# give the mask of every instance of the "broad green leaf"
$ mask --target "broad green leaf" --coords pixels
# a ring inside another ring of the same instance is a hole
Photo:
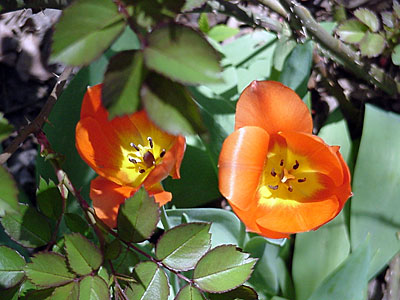
[[[116,116],[132,113],[136,111],[140,101],[139,94],[143,76],[143,57],[142,53],[132,50],[120,52],[111,58],[104,76],[102,95],[102,103],[108,108],[110,120],[111,119]]]
[[[174,299],[175,300],[204,300],[204,298],[199,290],[191,285],[188,284],[181,289]]]
[[[199,18],[198,23],[199,28],[202,32],[206,34],[208,33],[210,29],[208,19],[207,13],[201,13]]]
[[[221,24],[215,26],[208,31],[207,35],[214,40],[218,42],[221,42],[229,38],[235,36],[238,32],[239,34],[239,29],[230,27],[223,24]]]
[[[94,300],[109,300],[110,296],[108,287],[106,283],[101,277],[97,276],[85,276],[79,283],[79,298],[77,299]]]
[[[296,46],[297,45],[296,41],[292,38],[291,38],[284,35],[278,40],[273,56],[273,64],[275,69],[279,71],[282,71],[284,64],[285,61],[289,55]]]
[[[64,256],[51,252],[47,253],[43,252],[39,253],[32,257],[32,262],[27,264],[25,271],[29,279],[36,285],[47,287],[53,287],[63,285],[70,282],[74,279],[75,275],[70,272],[67,267],[66,260]]]
[[[86,65],[101,55],[119,35],[123,30],[125,26],[122,14],[118,13],[118,7],[112,1],[104,0],[77,0],[63,11],[63,14],[60,19],[55,28],[55,33],[53,37],[52,52],[51,61],[59,61],[71,65]]]
[[[52,300],[52,294],[54,290],[54,288],[47,288],[49,289],[31,290],[28,291],[23,299],[30,300]]]
[[[368,27],[362,23],[357,20],[353,19],[346,21],[339,26],[336,31],[336,32],[339,36],[341,40],[347,43],[359,43],[365,35],[368,30]]]
[[[393,64],[394,64],[398,66],[400,65],[400,44],[399,44],[395,46],[391,55],[392,60]]]
[[[4,118],[4,116],[2,112],[0,112],[0,142],[4,141],[5,139],[9,137],[9,135],[13,132],[14,128],[13,126],[9,124],[6,118]]]
[[[235,245],[224,245],[223,246],[219,246],[211,250],[202,257],[196,266],[193,273],[193,279],[200,289],[209,292],[218,293],[228,291],[242,285],[250,276],[257,260],[253,258],[249,258],[249,254],[241,252]]]
[[[219,65],[219,56],[210,44],[198,33],[192,29],[179,25],[170,25],[154,30],[150,35],[148,39],[148,45],[144,50],[145,63],[151,69],[175,80],[190,84],[211,83],[215,83],[221,81],[221,69]]]
[[[363,38],[360,43],[360,50],[362,55],[370,57],[375,57],[381,54],[384,49],[385,45],[385,40],[383,36],[379,34],[367,32]]]
[[[20,244],[26,247],[33,248],[41,246],[46,245],[51,238],[51,230],[49,225],[45,217],[40,214],[32,207],[26,205],[20,204],[19,207],[19,213],[15,214],[8,213],[0,220],[7,234],[13,239]]]
[[[182,12],[190,11],[201,6],[206,2],[208,2],[205,0],[186,0],[184,5],[182,9]]]
[[[63,286],[57,287],[53,292],[51,296],[51,300],[79,300],[79,284],[76,282],[72,282],[68,284]]]
[[[370,259],[370,246],[368,239],[353,252],[335,271],[330,274],[312,294],[307,300],[335,300],[342,299],[361,300],[366,299],[366,292],[368,281],[367,276]]]
[[[156,257],[160,260],[162,260],[164,264],[176,270],[183,271],[193,269],[200,258],[209,250],[211,241],[211,235],[209,231],[211,223],[188,223],[173,228],[165,232],[164,234],[159,240],[156,246]]]
[[[156,228],[160,214],[158,205],[154,200],[154,198],[149,196],[144,188],[140,188],[134,195],[134,196],[126,200],[125,203],[120,206],[117,219],[118,227],[118,233],[123,240],[133,242],[141,242],[150,237]]]
[[[25,274],[23,268],[25,265],[25,261],[23,257],[19,253],[12,249],[5,246],[0,246],[0,289],[7,289],[12,287],[16,285],[21,281]]]
[[[115,271],[120,274],[128,275],[130,276],[132,272],[135,265],[139,262],[139,258],[137,254],[131,250],[123,246],[120,254],[116,259],[112,261]]]
[[[72,233],[73,232],[78,232],[82,234],[84,234],[88,231],[89,227],[89,226],[85,220],[83,218],[76,214],[72,213],[67,213],[64,215],[64,219],[65,223]]]
[[[393,0],[393,10],[396,14],[398,16],[396,17],[400,19],[400,5],[398,1],[397,0]]]
[[[230,300],[234,299],[241,300],[257,300],[259,299],[257,294],[255,290],[250,287],[243,285],[231,291],[225,293],[219,294],[210,294],[210,300]]]
[[[117,52],[129,50],[137,50],[141,49],[141,46],[140,41],[137,36],[132,30],[129,26],[126,26],[124,31],[112,45],[110,49],[115,52]]]
[[[394,26],[394,14],[391,12],[381,12],[381,15],[383,24],[390,28],[393,28]]]
[[[62,211],[63,202],[58,188],[51,179],[48,184],[43,178],[40,178],[39,188],[36,193],[37,203],[41,212],[46,216],[52,219],[56,220],[61,217]]]
[[[118,258],[121,253],[122,249],[122,246],[120,241],[116,238],[111,243],[107,243],[105,247],[105,254],[104,252],[105,259],[114,259]]]
[[[168,300],[169,290],[168,280],[166,275],[163,270],[158,267],[156,263],[150,261],[146,261],[140,263],[135,267],[133,275],[136,281],[136,282],[130,284],[125,292],[127,296],[130,300]]]
[[[364,8],[360,8],[354,11],[354,16],[358,18],[361,22],[368,26],[369,28],[372,32],[376,32],[379,30],[380,26],[379,20],[375,13],[368,9]]]
[[[69,265],[74,272],[80,275],[86,275],[98,269],[102,263],[103,259],[102,255],[100,251],[92,242],[88,240],[79,233],[74,233],[65,236],[65,247],[68,261]]]
[[[399,213],[400,209],[399,197],[400,193],[400,161],[398,157],[398,149],[400,149],[400,137],[398,130],[400,123],[400,116],[374,107],[370,105],[366,105],[363,131],[353,178],[353,196],[351,204],[350,235],[352,249],[357,249],[369,234],[370,236],[372,259],[369,270],[369,279],[382,270],[393,256],[400,251],[400,241],[397,236],[399,231],[400,217]]]
[[[18,191],[15,183],[13,179],[9,173],[5,170],[3,166],[0,166],[0,216],[4,216],[5,213],[18,213],[19,209],[18,202]]]
[[[106,282],[109,287],[113,283],[114,279],[114,277],[110,278],[110,276],[107,270],[104,266],[101,266],[96,274],[100,277]],[[111,279],[113,280],[110,280]]]

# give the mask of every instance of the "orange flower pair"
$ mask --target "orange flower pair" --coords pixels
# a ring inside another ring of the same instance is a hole
[[[139,111],[132,114],[108,120],[108,111],[102,106],[101,95],[102,84],[88,88],[84,97],[81,110],[81,118],[76,127],[76,146],[81,157],[100,176],[91,181],[90,194],[94,208],[98,217],[111,227],[115,227],[119,207],[126,199],[130,197],[143,185],[149,194],[154,196],[156,202],[161,206],[171,200],[171,193],[164,191],[160,182],[169,175],[175,178],[180,178],[179,171],[186,145],[184,137],[171,135],[157,127],[148,117],[146,111]]]
[[[351,195],[350,172],[339,151],[339,147],[326,145],[322,139],[312,134],[312,119],[307,107],[294,91],[278,82],[268,81],[253,81],[243,92],[238,101],[235,122],[235,131],[224,141],[219,160],[219,187],[221,192],[227,199],[235,212],[249,230],[270,238],[286,238],[292,233],[314,230],[333,219],[342,209],[346,201]]]

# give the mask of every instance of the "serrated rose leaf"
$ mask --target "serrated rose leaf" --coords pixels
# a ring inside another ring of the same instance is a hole
[[[342,24],[337,28],[336,32],[339,36],[341,40],[347,43],[359,43],[365,35],[368,29],[368,27],[362,23],[357,20],[348,20]]]
[[[65,237],[65,247],[68,261],[69,265],[74,272],[80,275],[85,275],[89,274],[93,271],[98,269],[102,263],[103,259],[102,255],[99,249],[90,241],[78,233],[67,235]]]
[[[37,254],[32,258],[32,262],[27,264],[25,271],[29,279],[36,285],[47,287],[51,287],[63,285],[67,283],[72,281],[76,276],[70,272],[67,267],[65,257],[61,255],[55,253],[49,252],[47,253],[43,252]]]
[[[109,300],[110,298],[109,290],[107,284],[101,277],[97,276],[88,276],[79,282],[79,299],[92,300]]]
[[[400,5],[398,1],[396,0],[394,0],[393,3],[393,10],[397,16],[397,18],[400,18]]]
[[[58,188],[51,179],[48,184],[43,178],[40,178],[39,188],[36,193],[36,197],[39,208],[42,213],[46,216],[52,219],[57,220],[61,216],[62,212],[62,208],[63,202]]]
[[[193,277],[194,281],[198,286],[201,289],[208,292],[217,293],[225,292],[233,289],[243,284],[250,276],[257,260],[253,258],[249,258],[249,254],[241,252],[235,245],[223,245],[215,248],[210,251],[200,259],[194,270]]]
[[[187,299],[194,300],[204,300],[204,298],[199,290],[191,285],[188,284],[179,291],[174,300],[189,300]]]
[[[21,281],[25,274],[23,268],[25,265],[25,261],[23,257],[19,253],[12,249],[5,246],[0,246],[0,289],[7,289],[12,287],[16,285]]]
[[[398,67],[400,64],[400,44],[399,44],[394,47],[394,48],[391,56],[393,64],[397,65]]]
[[[376,32],[378,31],[380,27],[380,23],[378,18],[375,13],[368,9],[364,8],[360,8],[355,11],[354,10],[354,15],[363,23],[369,27],[372,32]]]
[[[249,300],[257,300],[259,299],[257,294],[255,290],[249,286],[245,286],[243,285],[231,291],[225,293],[219,294],[210,294],[210,300],[228,300],[232,299]],[[279,298],[283,300],[285,299],[281,298]]]
[[[68,284],[57,288],[53,291],[53,292],[51,296],[51,300],[79,300],[79,286],[77,282],[72,282]]]
[[[385,46],[385,39],[379,34],[367,32],[363,39],[361,40],[360,45],[360,50],[362,55],[370,57],[375,57],[382,53],[383,50]]]
[[[13,179],[9,173],[0,165],[0,216],[4,216],[6,212],[12,213],[16,213],[19,209],[18,202],[18,191],[15,183]]]
[[[165,232],[156,245],[156,257],[164,262],[164,264],[176,270],[183,271],[193,269],[200,258],[207,252],[210,247],[211,241],[211,235],[209,232],[211,224],[207,223],[189,223],[177,226]]]

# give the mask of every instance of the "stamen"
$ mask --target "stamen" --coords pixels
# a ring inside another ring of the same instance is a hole
[[[298,179],[298,182],[301,183],[306,181],[306,178],[302,178],[304,179]]]
[[[291,186],[289,186],[288,189],[289,192],[293,192],[293,187]]]
[[[143,159],[144,162],[148,168],[151,167],[155,164],[155,159],[153,154],[149,151],[148,151],[144,154]]]
[[[141,174],[145,172],[145,169],[139,169],[139,173],[141,173]]]
[[[277,190],[279,186],[278,185],[272,186],[273,185],[268,185],[269,188],[273,190]]]
[[[149,142],[150,148],[153,148],[153,141],[151,137],[148,137],[147,139]]]
[[[135,150],[140,151],[140,149],[132,142],[131,141],[130,146],[134,148]]]
[[[160,154],[161,159],[163,156],[164,158],[165,153],[166,155],[166,150],[164,149],[163,148]]]
[[[299,165],[299,163],[296,159],[295,164],[293,167],[294,170],[298,169]]]
[[[134,158],[129,156],[128,159],[131,163],[137,164],[137,162]]]
[[[272,168],[271,173],[271,175],[274,177],[278,174],[276,173],[274,168]]]
[[[283,158],[280,162],[280,166],[283,166],[284,162]]]

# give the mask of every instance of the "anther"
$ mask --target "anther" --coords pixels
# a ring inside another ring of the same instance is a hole
[[[293,192],[293,187],[291,186],[289,186],[288,189],[289,192]]]
[[[130,157],[128,157],[128,160],[132,163],[137,164],[137,162],[134,158]]]
[[[284,162],[283,158],[280,162],[280,166],[283,166]]]
[[[147,139],[149,142],[150,148],[153,148],[153,141],[151,137],[148,137]]]
[[[294,170],[298,169],[299,165],[299,163],[296,159],[295,164],[293,167]]]
[[[274,177],[278,174],[276,173],[274,168],[272,168],[271,173],[271,175]]]
[[[143,159],[144,162],[148,168],[151,167],[155,164],[155,159],[153,154],[149,151],[148,151],[144,154]]]
[[[272,186],[273,185],[268,185],[269,188],[273,190],[277,190],[279,186],[278,185]]]
[[[302,178],[304,179],[298,179],[298,182],[301,183],[306,181],[306,178]]]
[[[164,149],[163,148],[160,154],[161,159],[163,156],[164,158],[165,153],[166,155],[166,150]]]
[[[140,149],[132,142],[131,141],[130,146],[134,148],[135,150],[140,151]]]
[[[139,173],[143,174],[145,171],[145,169],[139,169]]]

